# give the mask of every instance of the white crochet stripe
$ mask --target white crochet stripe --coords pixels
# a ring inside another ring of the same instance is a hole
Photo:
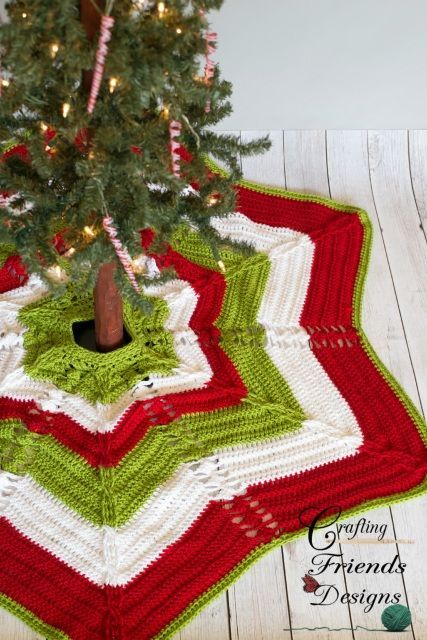
[[[202,387],[212,378],[212,370],[206,357],[200,347],[196,335],[188,326],[197,304],[198,296],[188,282],[176,279],[165,284],[147,287],[145,293],[164,299],[168,305],[169,315],[165,323],[166,330],[170,331],[173,339],[174,348],[179,364],[169,375],[154,374],[149,377],[154,387],[148,388],[144,382],[137,384],[112,404],[91,404],[79,395],[67,393],[48,381],[33,380],[25,372],[22,363],[25,353],[23,346],[23,335],[27,329],[18,322],[18,314],[21,308],[45,295],[46,289],[40,285],[38,279],[32,278],[33,286],[20,298],[17,292],[24,291],[24,287],[0,296],[0,387],[1,395],[20,400],[35,400],[43,410],[64,413],[76,421],[90,432],[106,433],[113,430],[127,409],[137,400],[145,400],[165,394],[197,389]]]
[[[8,507],[17,488],[19,483],[23,480],[23,477],[0,469],[0,516]]]
[[[282,288],[284,283],[295,283],[292,306],[278,300],[269,312],[269,304],[262,302],[258,318],[269,329],[278,321],[289,323],[288,336],[284,327],[281,336],[288,337],[300,336],[299,349],[288,349],[282,358],[279,347],[271,345],[271,354],[276,360],[276,365],[287,380],[308,416],[299,430],[275,439],[225,448],[197,462],[183,464],[164,484],[159,487],[129,522],[115,532],[109,527],[94,527],[28,478],[26,486],[20,485],[5,514],[16,528],[97,584],[127,584],[161,554],[164,549],[178,540],[212,500],[229,499],[243,492],[250,485],[299,473],[355,454],[363,439],[354,415],[313,354],[308,344],[308,336],[298,323],[308,286],[314,246],[304,234],[281,234],[282,247],[275,240],[274,229],[267,227],[269,240],[264,225],[256,225],[238,214],[230,219],[245,227],[238,230],[239,237],[252,237],[257,249],[268,253],[272,264],[265,294],[266,300],[275,300],[277,287]],[[54,535],[57,524],[66,528],[66,535]],[[298,373],[289,372],[288,356]],[[307,393],[300,383],[301,377],[308,388]]]
[[[158,488],[132,519],[121,528],[99,527],[92,524],[63,504],[29,477],[17,484],[13,497],[3,509],[3,515],[20,532],[96,584],[125,585],[140,573],[168,547],[180,538],[211,501],[231,498],[241,493],[250,485],[302,472],[353,454],[362,441],[357,433],[342,432],[315,421],[306,421],[302,429],[293,434],[259,443],[239,446],[223,450],[199,462],[183,464],[169,480]],[[115,562],[106,564],[106,557],[115,557]]]
[[[254,246],[258,252],[267,253],[271,266],[269,275],[258,315],[258,321],[266,330],[265,350],[268,354],[288,384],[307,417],[322,420],[325,424],[340,426],[347,425],[350,432],[358,429],[357,421],[348,404],[336,388],[311,350],[307,347],[310,336],[299,323],[309,285],[315,247],[310,237],[294,230],[272,227],[252,221],[242,214],[236,212],[225,219],[215,219],[214,225],[221,236],[236,239],[243,239]]]

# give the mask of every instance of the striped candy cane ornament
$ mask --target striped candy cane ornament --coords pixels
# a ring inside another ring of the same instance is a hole
[[[140,295],[141,290],[136,280],[134,272],[131,265],[131,258],[126,248],[123,247],[118,237],[117,231],[114,225],[114,222],[111,216],[108,215],[103,218],[103,226],[108,235],[118,257],[135,291]]]
[[[217,34],[214,32],[208,32],[206,35],[207,46],[206,53],[205,76],[204,77],[205,83],[208,84],[213,77],[214,73],[215,65],[211,57],[215,51],[215,47],[212,43],[217,40]],[[205,108],[205,112],[208,113],[211,107],[210,101],[207,101]]]
[[[112,29],[115,21],[113,17],[108,15],[103,15],[101,19],[100,33],[96,58],[96,62],[91,89],[88,101],[87,110],[89,114],[93,114],[99,92],[104,71],[106,56],[108,52],[108,47],[107,45],[111,38]]]
[[[176,139],[180,136],[182,128],[180,121],[172,120],[169,125],[170,141],[171,147],[172,169],[173,175],[178,178],[180,177],[180,154],[179,156],[178,151],[180,144]]]

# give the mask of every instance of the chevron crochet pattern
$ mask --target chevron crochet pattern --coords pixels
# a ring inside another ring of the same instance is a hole
[[[73,343],[73,323],[91,319],[91,303],[70,289],[61,299],[50,298],[42,282],[27,273],[11,245],[0,249],[0,604],[51,640],[137,640],[168,639],[265,552],[306,533],[299,518],[302,511],[339,505],[346,516],[418,495],[426,489],[426,427],[411,401],[375,355],[361,327],[361,301],[371,242],[371,226],[365,212],[328,200],[243,182],[237,185],[238,209],[214,224],[221,235],[251,243],[255,253],[244,258],[237,249],[223,251],[224,274],[196,233],[177,233],[166,254],[154,257],[159,267],[174,266],[176,279],[144,291],[155,301],[153,314],[146,319],[127,307],[124,320],[132,342],[111,354],[92,353]],[[144,231],[141,242],[148,244],[150,232]]]

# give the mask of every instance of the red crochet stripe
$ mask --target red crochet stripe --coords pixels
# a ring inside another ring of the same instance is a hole
[[[4,293],[23,285],[28,281],[28,275],[20,257],[16,255],[8,257],[0,271],[0,293]]]
[[[272,513],[280,528],[290,532],[300,529],[299,515],[304,509],[315,506],[319,510],[335,504],[345,510],[371,500],[404,492],[422,482],[427,469],[425,450],[420,435],[403,405],[371,361],[361,345],[353,342],[355,333],[349,328],[352,346],[316,348],[314,352],[320,363],[351,407],[364,433],[364,443],[355,455],[296,475],[250,487],[247,493]],[[121,602],[120,623],[122,638],[136,637],[140,640],[149,640],[202,593],[232,570],[254,547],[274,536],[264,528],[256,538],[248,538],[221,503],[212,502],[179,540],[164,551],[161,557],[123,589],[108,589],[107,601]],[[322,205],[280,200],[282,211],[273,197],[250,192],[251,201],[261,197],[264,201],[242,210],[252,218],[273,226],[284,225],[309,233],[316,244],[315,260],[308,294],[301,321],[307,327],[339,322],[348,327],[351,323],[351,303],[363,236],[363,228],[356,215],[349,215],[344,223],[343,215]],[[45,602],[38,601],[37,607],[27,594],[25,605],[47,621],[52,612]],[[68,618],[65,613],[52,624],[80,640],[79,631],[67,632]],[[45,561],[45,552],[28,542],[37,562]],[[17,538],[23,538],[9,526],[8,543],[14,550]],[[233,500],[236,508],[248,509],[243,496]],[[320,328],[319,344],[326,338],[327,330]],[[0,558],[1,576],[6,562],[5,556]],[[240,206],[248,194],[240,190]],[[74,607],[75,617],[81,620],[79,607]],[[25,594],[17,594],[14,598],[22,603]],[[319,256],[327,258],[331,255],[324,268]],[[13,567],[17,566],[20,557],[13,556]],[[74,579],[75,573],[68,568],[70,582]],[[329,290],[330,282],[337,283],[336,290]],[[97,629],[90,637],[101,637]],[[51,557],[50,561],[63,566],[59,561]],[[12,587],[19,590],[21,584]]]
[[[2,552],[0,556],[0,592],[19,603],[51,626],[62,630],[74,640],[106,640],[103,629],[107,618],[106,609],[106,601],[104,592],[46,551],[23,536],[3,518],[0,518],[0,538],[2,542]]]

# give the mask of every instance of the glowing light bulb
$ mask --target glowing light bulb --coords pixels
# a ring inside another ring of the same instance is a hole
[[[219,262],[218,260],[218,265],[220,269],[224,274],[226,270],[224,262],[221,259]]]
[[[83,230],[86,236],[87,236],[90,238],[94,238],[96,234],[95,233],[92,227],[88,226],[85,226]]]
[[[165,7],[165,3],[163,2],[158,2],[157,8],[158,10],[159,16],[162,17],[165,13],[166,9]]]
[[[66,258],[73,256],[76,251],[77,250],[73,247],[69,248],[64,255]]]
[[[52,58],[55,58],[59,50],[59,44],[57,43],[52,43],[50,46],[50,54]]]
[[[170,114],[169,107],[167,106],[165,106],[162,111],[162,114],[165,119],[168,119]]]
[[[136,274],[141,275],[145,273],[147,269],[146,261],[147,262],[146,256],[141,254],[141,255],[131,260],[131,265],[133,270]]]
[[[8,87],[10,85],[10,81],[6,79],[3,79],[1,82],[2,86],[4,87]]]
[[[68,103],[64,103],[62,107],[62,114],[64,118],[68,118],[67,117],[70,111],[71,105]]]
[[[113,93],[117,87],[118,83],[118,79],[115,77],[111,77],[109,83],[109,89],[110,93]]]
[[[22,14],[22,18],[25,19],[27,18],[27,13],[23,12]]]
[[[215,205],[218,201],[218,196],[214,195],[210,195],[208,198],[207,202],[208,206],[212,206]]]
[[[40,128],[42,132],[46,132],[48,130],[48,126],[43,122],[40,123]]]
[[[95,153],[92,149],[90,152],[89,150],[88,157],[91,161],[92,160],[95,158]]]
[[[176,30],[177,35],[178,34],[181,34],[182,33],[182,29],[178,27]]]

